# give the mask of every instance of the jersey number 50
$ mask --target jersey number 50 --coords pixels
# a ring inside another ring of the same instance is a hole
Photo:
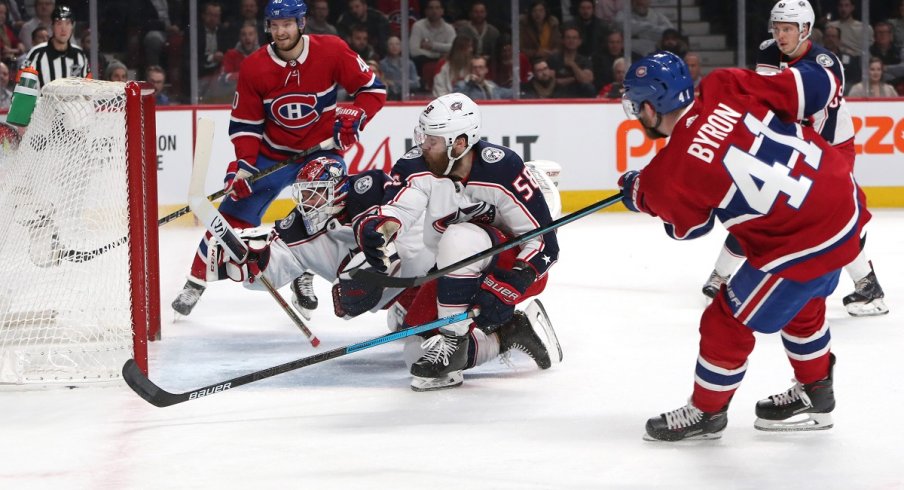
[[[769,140],[771,146],[780,145],[792,150],[788,161],[776,161],[771,164],[764,161],[750,153],[733,146],[727,152],[723,161],[736,186],[752,209],[761,214],[767,214],[781,193],[788,196],[787,204],[797,210],[802,205],[812,185],[812,180],[804,176],[798,178],[792,177],[790,173],[797,161],[799,155],[803,155],[803,161],[814,169],[818,169],[823,151],[814,143],[805,141],[793,135],[780,133],[768,127],[767,124],[748,113],[743,121],[745,125],[757,139],[753,146],[758,149],[764,145],[764,140]]]

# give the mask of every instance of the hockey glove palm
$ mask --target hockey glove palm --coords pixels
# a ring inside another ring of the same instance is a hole
[[[250,196],[253,192],[250,179],[260,172],[257,168],[243,160],[239,159],[230,163],[227,168],[227,172],[224,181],[224,191],[236,200],[242,199]]]
[[[334,140],[336,147],[343,151],[346,150],[357,142],[359,138],[359,131],[365,125],[367,114],[361,109],[353,106],[351,107],[341,107],[336,109],[336,118],[334,126]]]
[[[354,226],[357,243],[365,255],[368,263],[377,271],[387,273],[390,267],[390,260],[387,245],[394,241],[401,226],[400,221],[393,217],[374,215],[369,215],[358,220]]]
[[[218,273],[218,279],[230,279],[237,282],[243,282],[254,283],[256,277],[260,275],[266,268],[269,262],[270,256],[270,243],[265,240],[254,240],[245,242],[248,247],[248,254],[244,261],[236,261],[229,257],[226,251],[222,249],[222,245],[216,245],[215,255],[219,258],[220,265],[217,267]]]
[[[629,211],[639,212],[641,210],[637,206],[636,200],[637,198],[637,187],[639,184],[639,180],[640,172],[632,170],[621,175],[618,181],[618,187],[623,191],[622,202]]]
[[[516,304],[520,301],[530,285],[536,280],[536,274],[532,268],[528,266],[521,268],[515,268],[510,270],[502,269],[496,269],[485,276],[480,289],[474,297],[472,307],[480,308],[480,313],[474,320],[477,325],[484,328],[504,323],[511,319]]]

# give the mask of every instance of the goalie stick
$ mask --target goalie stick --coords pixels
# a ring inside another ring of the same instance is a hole
[[[124,364],[122,374],[128,386],[142,398],[157,407],[165,407],[204,397],[301,368],[394,341],[472,318],[476,315],[476,310],[470,310],[420,325],[401,330],[368,340],[327,351],[247,374],[182,393],[174,393],[164,390],[151,381],[140,369],[135,361],[130,359]]]
[[[247,247],[235,231],[204,194],[204,188],[213,140],[214,124],[212,120],[200,117],[198,121],[194,160],[188,196],[189,206],[191,210],[205,226],[211,234],[219,239],[228,255],[237,262],[242,263],[246,260],[249,252]],[[261,274],[254,279],[259,280],[271,295],[310,341],[313,347],[317,347],[321,342],[298,316],[267,278]]]
[[[428,273],[422,276],[408,277],[395,277],[380,273],[370,269],[360,268],[349,271],[351,276],[372,285],[393,288],[408,288],[421,285],[429,281],[446,275],[472,263],[482,260],[519,245],[532,239],[621,201],[623,193],[619,193],[590,205],[580,210],[560,218],[543,227],[537,228],[516,237],[508,241],[489,248],[441,269]]]
[[[248,179],[252,183],[269,175],[289,165],[298,163],[306,157],[318,151],[327,150],[335,147],[334,140],[330,138],[321,142],[316,146],[304,150],[294,155],[288,159],[277,163],[271,167],[261,171],[256,175]],[[190,206],[186,206],[157,220],[159,227],[174,220],[190,212]],[[206,197],[207,200],[213,201],[225,196],[227,192],[223,189]]]

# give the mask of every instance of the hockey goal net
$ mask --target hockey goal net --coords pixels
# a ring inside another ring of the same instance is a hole
[[[7,150],[0,159],[0,385],[45,385],[113,381],[120,377],[123,363],[132,356],[147,371],[147,336],[159,336],[159,290],[157,230],[155,119],[153,91],[144,84],[64,78],[44,86],[29,126],[16,150]]]

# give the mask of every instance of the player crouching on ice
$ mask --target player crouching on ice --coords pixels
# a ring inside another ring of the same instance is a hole
[[[364,253],[355,253],[357,247],[351,225],[351,218],[384,202],[384,189],[391,180],[382,171],[374,170],[348,176],[341,162],[329,157],[319,157],[308,164],[300,172],[291,192],[297,207],[271,229],[243,229],[240,234],[250,250],[248,259],[242,263],[232,261],[219,245],[210,247],[208,281],[230,279],[241,282],[250,289],[264,289],[257,277],[262,274],[277,288],[289,283],[304,271],[311,271],[332,283],[335,314],[347,320],[363,313],[388,309],[387,318],[390,329],[397,330],[419,288],[404,290],[374,286],[352,279],[346,271],[366,264]],[[481,352],[495,350],[493,355],[481,357],[481,363],[513,349],[522,350],[534,359],[541,368],[550,367],[549,350],[559,351],[552,326],[540,302],[535,300],[518,319],[527,321],[513,322],[497,333],[480,338]],[[423,247],[419,229],[415,227],[414,232],[390,245],[391,269],[400,274],[415,274],[424,272],[417,255]],[[460,213],[461,219],[471,218],[465,213]]]
[[[825,299],[836,289],[841,269],[859,253],[859,235],[871,215],[858,199],[858,188],[845,157],[812,130],[795,122],[823,108],[833,95],[831,73],[815,65],[794,66],[770,77],[739,69],[716,69],[700,83],[700,96],[694,101],[694,87],[684,61],[669,52],[659,52],[635,62],[627,72],[623,102],[627,117],[639,119],[650,138],[671,137],[666,145],[642,171],[628,171],[619,180],[626,208],[662,218],[672,239],[692,239],[708,233],[718,218],[748,253],[745,262],[705,310],[700,321],[701,338],[693,392],[687,405],[647,420],[645,439],[669,441],[719,438],[726,426],[729,402],[745,375],[748,357],[755,344],[754,332],[780,333],[796,379],[791,389],[757,402],[755,427],[764,430],[816,430],[832,428],[834,355],[830,351],[830,332],[825,316]]]

